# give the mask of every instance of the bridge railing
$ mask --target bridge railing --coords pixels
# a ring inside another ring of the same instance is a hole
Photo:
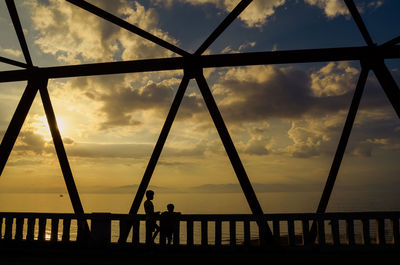
[[[199,246],[258,246],[263,245],[263,234],[257,223],[267,223],[271,229],[276,243],[282,246],[305,246],[309,245],[328,246],[391,246],[398,247],[400,238],[399,231],[400,212],[350,212],[346,213],[336,213],[314,214],[310,213],[288,214],[265,214],[260,222],[253,215],[239,214],[181,214],[174,233],[173,245]],[[123,214],[97,213],[80,215],[70,214],[42,213],[19,213],[1,212],[0,217],[0,241],[21,241],[65,243],[70,242],[90,242],[94,244],[130,244],[134,246],[144,246],[146,236],[145,215],[132,216]],[[129,236],[127,242],[118,242],[121,235],[125,233],[129,229]],[[315,240],[311,240],[312,235],[309,231],[315,221],[316,229]],[[156,244],[161,243],[157,237]]]

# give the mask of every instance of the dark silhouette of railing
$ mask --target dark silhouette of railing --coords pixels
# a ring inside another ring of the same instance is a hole
[[[391,247],[398,248],[400,244],[399,226],[400,212],[351,212],[347,213],[329,213],[319,214],[313,213],[279,214],[265,214],[261,221],[270,223],[278,247],[305,247],[309,246],[330,247]],[[90,246],[125,245],[132,245],[132,247],[145,247],[145,215],[138,215],[134,216],[123,214],[97,213],[80,215],[70,214],[40,213],[3,213],[0,216],[1,241],[47,242],[60,244],[65,243],[86,243]],[[259,230],[254,214],[184,214],[180,216],[179,223],[175,230],[173,246],[214,247],[228,246],[235,247],[270,247],[263,244],[262,236],[266,235]],[[126,233],[126,227],[132,227],[132,234],[125,243],[118,243],[118,238]],[[310,240],[310,227],[315,221],[317,225],[317,236],[315,241]],[[90,234],[85,229],[87,222],[90,226]]]
[[[114,227],[110,224],[115,221],[119,222],[119,242],[124,245],[129,232],[132,228],[132,243],[139,245],[141,224],[145,217],[137,214],[187,87],[190,79],[195,79],[211,116],[253,215],[182,215],[176,234],[175,244],[180,245],[180,238],[184,238],[179,228],[186,224],[186,245],[196,245],[194,223],[200,222],[200,245],[209,245],[209,224],[214,223],[214,245],[222,245],[222,223],[229,223],[229,245],[237,245],[238,235],[236,231],[237,223],[243,223],[243,244],[247,246],[253,244],[260,245],[283,244],[285,240],[289,246],[306,245],[324,245],[327,239],[332,241],[334,246],[343,245],[341,228],[344,221],[348,245],[356,245],[357,234],[355,228],[362,227],[361,237],[365,246],[376,240],[379,246],[389,244],[385,237],[386,226],[385,219],[393,223],[392,233],[393,245],[398,246],[399,242],[398,212],[372,213],[345,213],[325,214],[336,180],[359,106],[369,72],[373,72],[396,113],[400,118],[400,89],[385,63],[385,59],[400,59],[400,35],[379,45],[374,42],[369,33],[353,0],[344,1],[367,46],[283,51],[264,51],[251,53],[204,55],[204,51],[219,37],[252,1],[242,0],[236,6],[194,53],[190,53],[135,26],[122,19],[83,0],[67,0],[68,2],[126,30],[173,52],[181,57],[159,58],[142,60],[45,67],[38,67],[32,60],[20,21],[14,0],[5,0],[26,63],[0,57],[0,62],[23,68],[18,70],[0,72],[0,82],[27,81],[27,86],[0,144],[0,177],[3,171],[35,97],[39,90],[43,104],[59,162],[72,206],[75,214],[0,213],[0,219],[2,230],[1,239],[17,241],[59,241],[59,232],[63,242],[71,242],[71,222],[77,222],[76,241],[91,241],[109,245]],[[254,190],[203,73],[205,68],[238,66],[305,63],[339,61],[344,60],[359,61],[361,70],[353,98],[316,213],[312,214],[274,215],[265,215]],[[49,79],[70,77],[177,70],[182,69],[184,74],[135,196],[128,215],[102,214],[85,214],[59,130],[47,86]],[[257,223],[258,234],[255,240],[251,240],[251,230],[249,225],[253,222]],[[377,220],[378,227],[376,236],[371,238],[371,220]],[[281,223],[286,223],[287,234],[281,234]],[[331,226],[331,232],[328,238],[325,232],[327,225]],[[296,223],[300,223],[301,233],[296,230]],[[62,222],[62,233],[58,228]],[[51,220],[49,230],[47,220]],[[354,222],[361,222],[358,227]]]

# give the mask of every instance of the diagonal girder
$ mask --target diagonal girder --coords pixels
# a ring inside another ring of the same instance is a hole
[[[222,117],[202,72],[198,72],[195,76],[196,81],[207,107],[216,128],[235,172],[247,201],[252,212],[257,218],[262,218],[264,213],[254,191],[246,172],[235,147]],[[262,231],[265,240],[269,243],[273,243],[272,233],[267,223],[263,223],[262,219],[258,221],[259,226]]]
[[[204,53],[204,52],[225,30],[244,10],[252,1],[253,0],[242,0],[228,15],[221,23],[202,44],[196,51],[193,55],[200,55]]]
[[[384,46],[391,46],[396,45],[400,43],[400,36],[393,38],[392,40],[388,41],[381,45]]]
[[[21,24],[18,15],[14,0],[6,0],[7,7],[13,23],[19,42],[26,62],[29,66],[33,66],[33,64],[30,56],[28,47],[26,42]]]
[[[68,160],[60,133],[58,127],[57,122],[53,108],[51,102],[47,88],[47,78],[40,83],[39,89],[45,112],[50,130],[53,140],[57,155],[64,178],[70,198],[75,214],[84,214],[84,212],[79,196],[74,180],[70,166]]]
[[[317,209],[317,213],[324,213],[326,210],[339,170],[346,148],[355,119],[359,106],[366,82],[368,76],[369,70],[367,67],[362,67],[362,68],[356,87],[345,123],[333,161],[330,170],[319,204]],[[314,221],[310,230],[310,240],[314,243],[317,233],[317,226],[315,221]]]
[[[10,59],[3,57],[0,56],[0,62],[1,62],[11,65],[24,68],[28,68],[29,66],[25,63],[24,63]]]
[[[83,9],[104,19],[123,28],[144,38],[156,44],[169,50],[182,56],[190,55],[189,53],[174,45],[144,30],[140,29],[140,28],[129,23],[124,20],[101,9],[83,0],[65,0]]]
[[[386,95],[393,107],[398,117],[400,118],[400,90],[397,84],[389,70],[382,60],[380,61],[382,62],[375,62],[371,67],[376,77],[384,91]]]
[[[133,215],[137,214],[139,208],[149,184],[167,138],[181,103],[187,88],[189,82],[189,78],[184,75],[175,96],[170,108],[169,112],[165,121],[158,139],[154,148],[140,184],[137,191],[129,212],[129,214]],[[125,232],[120,234],[119,242],[125,242],[128,236],[131,227],[125,227]]]
[[[361,97],[362,91],[365,85],[369,70],[373,70],[376,76],[398,116],[400,117],[400,91],[392,76],[384,63],[384,57],[375,50],[361,59],[362,69],[356,90],[342,134],[334,159],[333,163],[326,182],[325,187],[318,206],[317,213],[324,213],[327,207],[342,160],[347,143],[352,127]],[[377,46],[373,42],[371,37],[365,25],[357,8],[352,0],[344,0],[368,47],[374,50]],[[311,231],[311,240],[314,241],[316,234],[316,224],[314,221]],[[394,47],[394,45],[381,45],[380,48],[385,48]],[[359,97],[358,103],[353,101]]]
[[[3,137],[0,148],[0,176],[1,176],[8,159],[24,122],[32,104],[37,93],[38,89],[38,83],[34,80],[29,80],[27,86],[19,102],[7,129]]]
[[[347,5],[348,9],[351,14],[361,33],[364,39],[369,46],[371,46],[375,45],[367,29],[355,4],[353,0],[344,0],[346,5]]]
[[[137,214],[139,208],[142,201],[144,195],[148,186],[156,165],[161,154],[161,152],[165,143],[174,120],[185,93],[187,87],[190,79],[184,76],[180,84],[171,106],[168,114],[152,154],[137,192],[129,212],[129,214]]]

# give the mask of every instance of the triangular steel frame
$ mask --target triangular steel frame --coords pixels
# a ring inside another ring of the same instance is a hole
[[[210,35],[196,51],[192,54],[133,25],[83,0],[65,0],[68,2],[175,53],[182,57],[114,62],[40,68],[33,65],[15,5],[14,0],[5,0],[26,62],[26,63],[16,61],[8,58],[0,57],[0,62],[26,69],[0,72],[0,82],[29,81],[1,143],[0,150],[0,176],[1,174],[38,90],[40,93],[58,157],[75,214],[84,214],[83,209],[57,124],[47,88],[48,79],[56,78],[170,70],[184,69],[184,75],[178,89],[134,199],[129,213],[133,215],[137,213],[176,115],[190,79],[195,79],[233,167],[244,194],[252,212],[257,218],[259,226],[264,232],[265,240],[272,242],[272,233],[267,223],[262,219],[263,213],[262,209],[211,92],[203,73],[204,68],[234,66],[258,65],[355,60],[360,61],[361,71],[354,95],[344,127],[318,208],[317,213],[325,213],[331,195],[352,128],[369,71],[373,71],[390,102],[400,119],[400,89],[383,61],[387,59],[400,58],[400,36],[393,39],[381,45],[374,44],[353,0],[343,0],[368,46],[319,49],[283,51],[211,55],[202,54],[247,7],[253,0],[242,0]],[[311,240],[315,241],[316,223],[311,226]],[[120,242],[126,239],[120,237]]]

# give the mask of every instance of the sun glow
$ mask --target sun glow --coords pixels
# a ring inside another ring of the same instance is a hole
[[[48,122],[46,116],[35,115],[33,119],[32,126],[34,129],[35,133],[42,134],[46,141],[48,141],[52,139],[50,130]],[[65,128],[66,128],[65,124],[65,120],[63,118],[57,117],[56,119],[58,128],[62,136],[65,132]]]

